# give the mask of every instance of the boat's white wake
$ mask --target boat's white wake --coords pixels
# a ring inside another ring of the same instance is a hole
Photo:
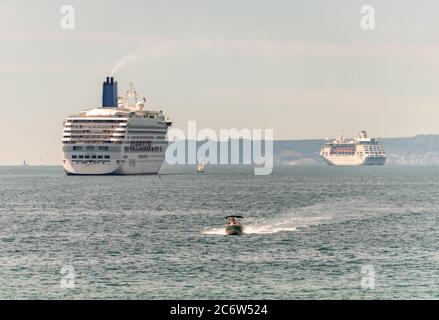
[[[308,227],[312,225],[318,224],[325,220],[329,219],[329,217],[292,217],[288,218],[279,218],[271,220],[267,220],[263,219],[255,220],[250,218],[247,223],[244,220],[244,234],[270,234],[282,232],[290,232],[295,231],[299,228],[303,228]],[[211,228],[203,231],[202,234],[211,235],[225,235],[225,228]]]
[[[202,232],[202,234],[209,235],[226,235],[225,230],[224,228],[213,228],[211,229],[207,229]]]
[[[422,208],[410,208],[398,206],[393,203],[388,203],[372,204],[366,199],[349,199],[350,205],[346,205],[346,201],[340,201],[329,203],[320,203],[305,207],[292,209],[292,212],[286,212],[277,217],[260,219],[261,218],[248,217],[243,220],[244,230],[244,234],[270,234],[282,232],[292,232],[302,228],[339,221],[338,222],[355,219],[366,219],[375,215],[382,215],[390,212],[395,213],[410,213],[422,211]],[[211,235],[225,235],[224,227],[218,227],[216,228],[209,228],[203,231],[202,234]]]

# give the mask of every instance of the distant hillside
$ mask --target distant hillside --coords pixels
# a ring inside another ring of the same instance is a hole
[[[275,141],[273,147],[274,158],[276,164],[324,164],[324,162],[321,158],[319,154],[320,148],[326,140],[288,140],[286,141]]]
[[[402,138],[394,138],[380,139],[385,149],[388,156],[388,163],[403,164],[439,164],[439,135],[418,135],[414,137]]]
[[[378,139],[385,149],[387,156],[387,163],[392,164],[439,164],[439,135],[418,135],[414,137],[396,138],[388,138]],[[320,148],[326,141],[322,139],[311,139],[309,140],[296,140],[274,141],[273,148],[273,152],[275,164],[280,165],[325,165],[325,163],[319,154]],[[240,162],[242,162],[243,154],[243,141],[239,141],[240,155]],[[182,140],[177,144],[183,144],[183,150],[187,145],[187,141]],[[221,142],[228,144],[227,148],[230,156],[231,146],[228,142]],[[197,148],[205,143],[201,141],[196,142]],[[218,160],[221,147],[218,141]]]

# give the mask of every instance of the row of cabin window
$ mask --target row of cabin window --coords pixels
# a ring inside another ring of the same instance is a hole
[[[144,145],[138,146],[133,145],[133,146],[123,148],[125,153],[134,152],[163,152],[163,147],[161,146],[157,146],[151,147],[153,146],[148,146]]]
[[[108,151],[109,149],[109,147],[107,146],[98,146],[98,150],[101,151]],[[83,146],[73,146],[73,150],[75,151],[79,151],[83,150]],[[95,150],[95,146],[86,146],[86,150],[88,151],[92,151]]]
[[[84,155],[72,155],[72,159],[110,159],[110,156],[108,155]]]

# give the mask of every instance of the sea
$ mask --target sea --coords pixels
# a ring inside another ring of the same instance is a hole
[[[0,167],[0,299],[439,299],[439,166],[366,166],[360,167],[308,166],[277,166],[269,176],[256,176],[250,166],[208,166],[204,174],[196,174],[194,166],[171,166],[161,168],[160,175],[142,176],[66,176],[61,166],[34,166]],[[229,236],[224,233],[225,215],[242,215],[245,233],[240,236]]]

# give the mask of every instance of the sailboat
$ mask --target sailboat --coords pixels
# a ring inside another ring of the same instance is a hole
[[[196,171],[198,173],[204,173],[205,171],[205,164],[203,160],[199,160],[197,164]]]

